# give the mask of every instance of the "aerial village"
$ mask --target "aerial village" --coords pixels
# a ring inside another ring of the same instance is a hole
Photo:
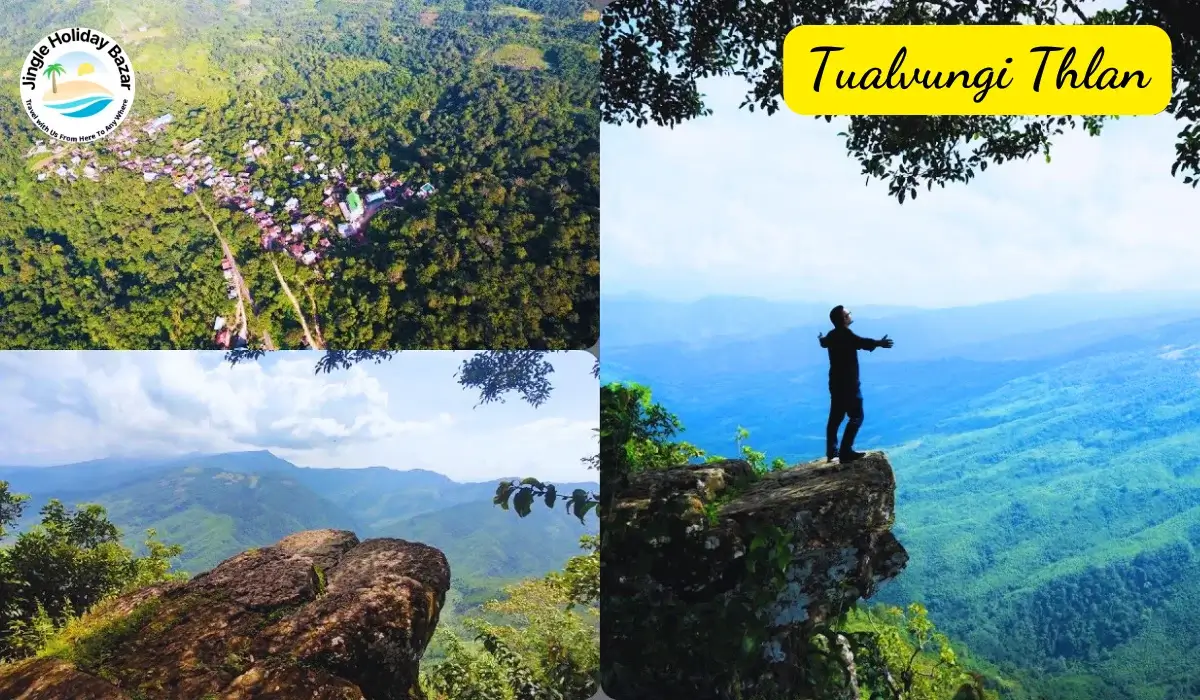
[[[414,199],[426,199],[437,191],[429,182],[415,189],[389,172],[351,174],[348,163],[330,167],[314,150],[319,144],[293,140],[281,147],[286,152],[283,158],[295,179],[281,192],[268,193],[252,181],[258,168],[258,159],[267,155],[270,147],[254,139],[243,144],[242,162],[232,168],[222,167],[204,152],[201,138],[175,148],[175,152],[157,158],[133,154],[142,132],[152,141],[175,120],[169,113],[151,121],[139,129],[128,124],[100,144],[99,149],[117,157],[121,168],[140,174],[147,183],[166,177],[186,195],[208,187],[222,206],[243,212],[257,223],[263,249],[284,251],[306,266],[315,265],[332,244],[330,239],[334,232],[343,239],[361,241],[368,221],[382,208]],[[96,162],[95,153],[84,146],[56,145],[52,147],[39,140],[27,156],[50,153],[60,165],[51,172],[63,181],[74,182],[81,178],[75,169],[81,165],[82,177],[96,181],[109,169]],[[324,185],[323,212],[304,212],[295,194],[305,185]],[[214,321],[215,345],[226,348],[246,343],[244,334],[236,337],[221,316]],[[235,277],[237,263],[225,256],[220,265],[228,286],[228,299],[237,300],[240,294]],[[347,181],[372,183],[372,191],[364,195]],[[43,171],[36,178],[45,182],[51,174]],[[343,221],[335,224],[334,217],[340,214]],[[60,162],[65,156],[71,165]]]

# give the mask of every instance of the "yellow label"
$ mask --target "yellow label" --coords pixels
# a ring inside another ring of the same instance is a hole
[[[1170,38],[1160,27],[1146,26],[847,25],[796,26],[785,38],[783,57],[783,99],[794,112],[807,115],[1149,115],[1163,111],[1172,95],[1172,52]]]

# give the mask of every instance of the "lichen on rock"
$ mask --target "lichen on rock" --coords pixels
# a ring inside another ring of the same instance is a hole
[[[858,600],[872,596],[880,583],[901,573],[908,555],[893,534],[895,479],[886,455],[874,453],[846,466],[812,462],[758,475],[746,461],[730,460],[635,474],[604,518],[606,560],[602,569],[604,688],[623,700],[665,697],[796,697],[797,669],[815,628],[845,614]]]
[[[418,683],[419,663],[434,633],[450,582],[449,564],[441,551],[427,545],[396,539],[359,540],[351,531],[319,530],[294,534],[272,546],[244,552],[185,583],[156,586],[103,603],[91,613],[90,633],[57,654],[59,658],[44,658],[0,669],[0,697],[24,700],[73,700],[84,697],[111,700],[186,698],[313,698],[317,700],[424,700]]]

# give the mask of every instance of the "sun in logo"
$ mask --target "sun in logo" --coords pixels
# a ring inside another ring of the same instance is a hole
[[[44,107],[57,111],[66,117],[83,118],[99,114],[115,100],[114,94],[104,85],[107,71],[103,63],[94,56],[84,51],[74,51],[64,55],[44,69],[43,75],[51,79],[50,89],[41,96]],[[67,81],[59,82],[59,76],[67,77]]]

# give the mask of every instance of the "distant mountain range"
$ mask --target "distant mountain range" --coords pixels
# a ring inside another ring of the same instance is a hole
[[[855,327],[862,335],[894,337],[896,349],[861,354],[867,420],[858,447],[887,449],[897,473],[898,495],[895,531],[912,556],[907,570],[880,594],[889,603],[925,602],[935,623],[1008,672],[1026,677],[1043,696],[1057,700],[1178,700],[1200,696],[1200,669],[1191,650],[1200,647],[1200,562],[1200,300],[1165,295],[1081,295],[1016,301],[970,308],[898,312],[872,319],[861,313]],[[692,342],[681,325],[675,341],[605,348],[603,379],[643,381],[687,429],[680,437],[718,454],[733,455],[737,427],[750,430],[749,445],[792,462],[820,457],[827,406],[827,361],[814,336],[828,326],[822,314],[804,326]]]
[[[1054,294],[966,307],[933,309],[888,305],[847,305],[854,313],[860,334],[889,333],[895,338],[903,338],[893,357],[920,357],[931,351],[942,353],[958,351],[1004,338],[1113,320],[1146,318],[1183,319],[1200,307],[1200,293],[1138,293]],[[711,297],[689,302],[668,301],[633,295],[603,296],[602,346],[606,353],[639,346],[677,346],[691,348],[748,343],[787,338],[786,331],[794,331],[794,338],[806,340],[829,328],[828,315],[830,308],[846,301],[833,299],[819,302],[782,302],[743,297]],[[604,357],[606,366],[613,357]]]
[[[542,574],[562,566],[567,558],[579,553],[579,537],[598,532],[594,517],[586,526],[561,509],[552,513],[541,507],[523,519],[492,504],[491,499],[501,478],[488,482],[458,483],[436,472],[379,467],[348,469],[301,468],[266,451],[219,454],[201,454],[155,459],[106,459],[52,467],[0,467],[0,480],[8,481],[14,492],[31,494],[32,501],[21,524],[27,525],[37,521],[37,510],[51,497],[70,505],[93,502],[104,506],[132,545],[139,545],[147,528],[155,528],[163,541],[184,545],[181,569],[198,573],[245,549],[269,544],[294,531],[315,528],[351,529],[364,538],[386,536],[420,541],[441,548],[449,558],[454,576],[464,581],[507,580]],[[559,484],[560,489],[599,489],[595,483]]]

